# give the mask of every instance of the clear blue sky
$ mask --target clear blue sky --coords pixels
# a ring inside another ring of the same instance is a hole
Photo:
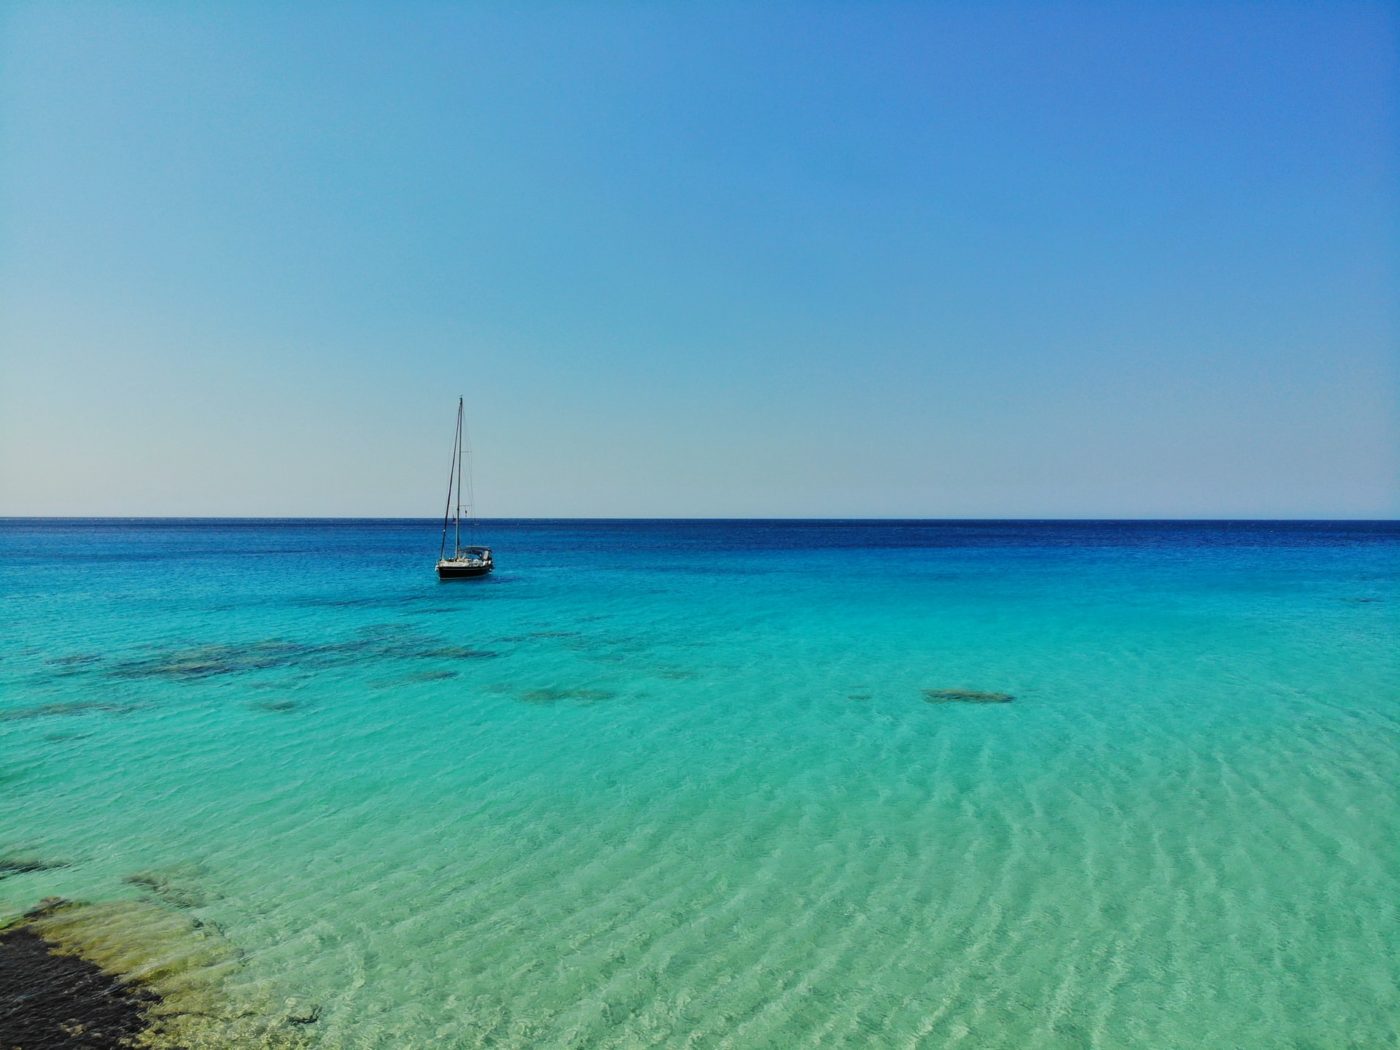
[[[220,4],[12,2],[0,9],[0,514],[425,515],[440,512],[457,394],[467,395],[484,515],[723,516],[1400,516],[1400,6],[1386,3],[712,4]]]

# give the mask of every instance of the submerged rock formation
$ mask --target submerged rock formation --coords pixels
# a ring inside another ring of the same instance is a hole
[[[989,692],[961,689],[924,689],[925,701],[929,703],[972,703],[979,704],[1008,703],[1015,699],[1012,694],[1001,692]]]
[[[241,956],[214,928],[172,907],[132,899],[91,905],[50,898],[20,918],[0,928],[0,1047],[30,1049],[66,1046],[117,1050],[129,1047],[179,1047],[196,1050],[258,1046],[270,1050],[298,1050],[308,1045],[303,1027],[319,1018],[319,1013],[289,1016],[286,1000],[276,1001],[264,989],[240,987],[233,997],[230,979],[241,966]]]
[[[126,983],[83,957],[62,952],[60,945],[46,939],[29,926],[21,925],[0,931],[0,1046],[21,1049],[54,1047],[115,1048],[134,1046],[136,1038],[150,1027],[149,1010],[159,1002],[156,996],[140,987]]]
[[[8,855],[0,855],[0,880],[16,875],[49,871],[59,869],[67,866],[67,862],[50,860],[38,857],[25,855],[20,856]]]

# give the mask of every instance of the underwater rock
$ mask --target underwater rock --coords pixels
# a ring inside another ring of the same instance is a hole
[[[75,675],[81,673],[95,664],[99,663],[104,659],[104,655],[100,653],[77,653],[48,659],[47,664],[58,669],[53,674],[61,676]]]
[[[0,711],[0,721],[16,721],[52,717],[75,716],[101,712],[119,714],[129,712],[133,708],[129,705],[116,704],[104,701],[72,701],[50,703],[29,707]]]
[[[158,652],[150,656],[123,660],[106,670],[110,677],[121,679],[156,679],[195,680],[209,677],[277,668],[294,662],[317,647],[270,639],[246,644],[214,644]]]
[[[438,670],[434,671],[426,671],[406,676],[402,681],[409,682],[428,682],[448,680],[458,677],[460,672],[449,670]]]
[[[67,867],[69,863],[58,861],[50,861],[30,856],[0,856],[0,880],[16,875],[54,870]]]
[[[160,650],[150,655],[121,660],[105,668],[106,676],[124,680],[156,679],[184,681],[270,670],[293,669],[309,671],[387,660],[449,660],[494,658],[498,652],[465,646],[443,644],[442,639],[419,633],[398,623],[365,628],[354,637],[340,642],[302,643],[276,639],[266,639],[247,643],[215,644]]]
[[[500,654],[495,651],[478,649],[461,646],[450,646],[433,649],[426,649],[419,653],[414,653],[412,658],[441,659],[472,659],[495,658]]]
[[[102,653],[88,652],[90,653],[79,653],[50,658],[47,662],[53,665],[62,667],[79,666],[100,661],[104,658]]]
[[[312,1009],[310,1013],[305,1015],[288,1015],[287,1022],[292,1025],[301,1026],[313,1024],[319,1021],[321,1014],[321,1007],[317,1006]]]
[[[64,743],[86,739],[94,734],[68,731],[58,731],[45,734],[43,738],[46,742],[53,743]]]
[[[282,1050],[307,1047],[307,1039],[286,1028],[287,1014],[271,989],[227,981],[240,962],[238,953],[218,934],[171,909],[138,900],[85,904],[50,898],[16,922],[0,928],[0,1047],[39,1050],[49,1047],[180,1047],[196,1050],[248,1046]],[[238,990],[238,1000],[230,1000],[230,990]]]
[[[44,898],[34,907],[25,912],[23,917],[27,920],[42,918],[61,908],[69,906],[73,903],[62,896],[49,896]]]
[[[133,873],[123,878],[124,882],[142,889],[164,902],[178,908],[189,909],[204,907],[208,902],[208,896],[196,882],[196,876],[188,870],[172,871],[149,870]]]
[[[302,706],[298,701],[286,699],[253,702],[247,706],[253,709],[276,713],[286,713],[297,709]]]
[[[988,692],[960,689],[923,689],[926,703],[967,703],[982,704],[1009,703],[1015,699],[1012,694],[1001,692]]]
[[[129,1046],[150,1027],[150,1010],[160,1003],[154,994],[137,986],[130,986],[85,958],[63,952],[58,944],[47,940],[26,925],[0,930],[0,1046],[17,1048],[72,1047],[117,1048]]]

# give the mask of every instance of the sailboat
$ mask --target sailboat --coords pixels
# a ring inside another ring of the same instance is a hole
[[[474,494],[471,481],[470,449],[465,440],[463,399],[459,396],[453,458],[450,472],[446,507],[444,517],[440,555],[436,568],[439,579],[454,579],[484,576],[494,569],[491,549],[486,547],[462,544],[463,488],[462,484],[463,460],[467,459],[467,503],[468,539],[473,538],[475,523],[472,513],[472,498]],[[454,524],[452,557],[447,557],[447,541],[449,520]],[[453,503],[454,491],[456,496],[456,510],[453,516]]]

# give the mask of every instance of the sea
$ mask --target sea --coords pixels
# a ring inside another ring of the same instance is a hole
[[[0,520],[0,923],[55,897],[71,902],[74,941],[174,997],[198,991],[215,1034],[186,1035],[184,1045],[356,1047],[556,1047],[1379,1048],[1400,1042],[1400,522],[490,520],[474,530],[498,566],[485,580],[437,581],[438,520]]]

